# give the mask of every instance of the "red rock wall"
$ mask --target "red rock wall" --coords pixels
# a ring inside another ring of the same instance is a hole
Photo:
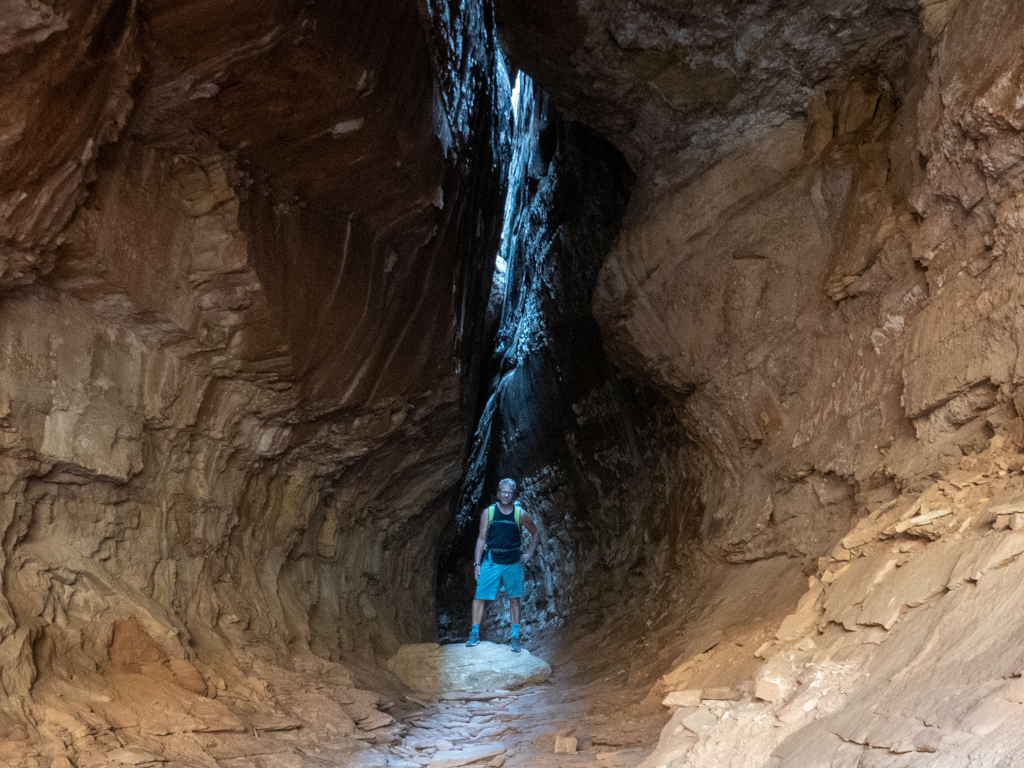
[[[432,638],[437,536],[459,479],[473,381],[459,372],[475,360],[500,219],[501,163],[494,42],[478,4],[454,11],[404,2],[318,6],[289,2],[250,4],[128,1],[89,7],[13,3],[0,17],[0,66],[5,76],[0,144],[0,517],[3,571],[0,581],[0,763],[106,765],[106,754],[122,748],[203,765],[260,754],[252,718],[264,715],[273,731],[301,710],[306,739],[333,737],[338,764],[360,764],[354,721],[376,711],[377,695],[353,690],[352,676],[333,662],[379,661],[405,642]],[[439,58],[461,63],[456,76],[436,70]],[[196,739],[195,730],[243,734]]]

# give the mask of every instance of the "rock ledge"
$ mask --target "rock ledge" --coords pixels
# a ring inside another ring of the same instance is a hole
[[[551,668],[547,663],[524,650],[514,654],[507,646],[484,641],[472,649],[460,644],[441,646],[434,643],[404,645],[388,662],[388,668],[414,690],[433,693],[442,693],[450,691],[490,691],[546,681],[551,673]]]

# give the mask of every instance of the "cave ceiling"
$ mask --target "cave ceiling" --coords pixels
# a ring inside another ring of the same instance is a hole
[[[571,115],[610,139],[639,171],[649,159],[679,155],[677,171],[691,176],[752,132],[778,124],[805,111],[815,87],[867,70],[895,81],[921,29],[919,2],[911,0],[805,2],[801,0],[555,0],[495,1],[500,40],[513,63],[528,72]]]

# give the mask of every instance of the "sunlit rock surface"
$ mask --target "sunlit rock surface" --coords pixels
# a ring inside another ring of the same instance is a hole
[[[543,660],[535,657],[525,648],[514,654],[507,644],[498,644],[488,641],[482,641],[477,647],[469,648],[462,644],[439,645],[434,643],[403,645],[387,663],[388,668],[403,682],[415,691],[437,693],[458,691],[481,692],[506,690],[513,687],[545,682],[551,674],[551,667]]]

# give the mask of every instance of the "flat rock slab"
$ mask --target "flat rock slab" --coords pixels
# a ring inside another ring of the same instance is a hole
[[[429,768],[455,768],[495,757],[504,753],[504,744],[490,744],[471,747],[456,751],[437,752],[429,764]]]
[[[511,652],[508,646],[482,641],[477,647],[469,648],[462,644],[441,646],[433,643],[404,645],[388,662],[387,667],[407,685],[414,690],[439,694],[456,691],[479,692],[503,690],[518,685],[544,682],[551,675],[551,668],[547,663],[524,650],[518,653]]]

